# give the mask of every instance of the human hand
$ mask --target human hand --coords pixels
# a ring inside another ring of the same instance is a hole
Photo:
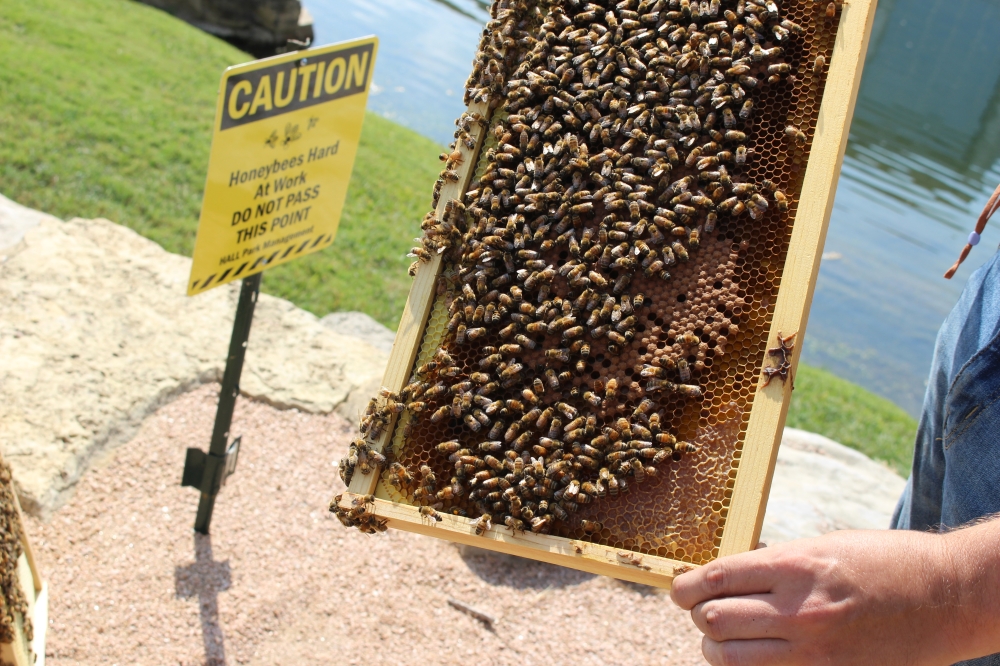
[[[724,558],[674,578],[671,599],[690,613],[697,627],[705,634],[702,647],[705,658],[712,666],[752,665],[785,666],[824,664],[950,664],[960,659],[988,654],[990,649],[975,637],[975,622],[971,618],[967,583],[977,577],[953,559],[954,544],[943,536],[906,531],[843,531]]]

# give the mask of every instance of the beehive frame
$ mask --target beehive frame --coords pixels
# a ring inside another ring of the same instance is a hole
[[[16,564],[16,582],[21,588],[28,607],[27,613],[34,630],[32,640],[29,641],[25,631],[25,618],[15,611],[12,615],[14,619],[14,641],[10,643],[0,643],[0,664],[18,666],[44,666],[45,658],[45,638],[48,621],[47,614],[48,610],[47,603],[48,589],[41,577],[31,545],[23,528],[23,515],[11,481],[6,493],[13,503],[14,512],[21,525],[21,545],[23,551]],[[0,611],[6,611],[4,599],[0,596]],[[4,464],[0,457],[0,465]]]
[[[773,342],[779,332],[803,335],[816,280],[875,9],[875,0],[852,0],[838,6],[839,22],[800,190],[778,292],[771,311],[767,342]],[[369,475],[355,474],[340,505],[347,509],[358,496],[376,495],[371,511],[391,527],[649,585],[668,587],[674,576],[694,566],[687,561],[632,551],[583,540],[526,532],[514,532],[499,525],[477,537],[472,519],[444,514],[438,523],[421,515],[417,506],[391,501],[378,472]],[[727,494],[729,502],[715,558],[754,549],[758,541],[778,449],[794,382],[774,381],[754,394],[744,422],[741,455],[732,465]],[[382,385],[398,393],[411,377],[435,298],[435,285],[443,266],[439,255],[419,267],[401,319]],[[463,155],[457,182],[444,184],[436,214],[443,216],[446,201],[462,198],[474,174],[486,130],[475,124],[471,131],[476,143],[472,150],[460,145]],[[374,443],[374,449],[385,450],[393,440],[395,418]],[[791,374],[793,378],[801,347],[798,343],[791,356]],[[488,106],[474,103],[468,111],[488,116]]]

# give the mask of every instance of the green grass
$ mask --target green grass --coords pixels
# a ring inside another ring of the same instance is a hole
[[[191,255],[206,171],[217,87],[224,67],[252,59],[246,54],[156,10],[128,0],[7,0],[0,4],[0,178],[0,192],[18,202],[63,217],[104,217],[129,227],[173,252]],[[441,165],[437,162],[438,144],[370,113],[366,122],[338,237],[331,249],[267,272],[263,290],[287,298],[320,316],[332,310],[362,310],[394,329],[409,287],[406,254],[430,199],[430,191]]]
[[[0,192],[24,204],[63,217],[105,217],[130,227],[173,252],[191,255],[206,170],[217,86],[223,68],[251,58],[232,47],[156,10],[125,0],[3,0],[0,13]],[[281,296],[320,316],[332,310],[362,310],[394,329],[409,288],[406,253],[418,229],[439,165],[437,144],[382,118],[368,114],[339,234],[332,248],[266,272],[264,291]],[[788,424],[821,433],[889,463],[904,474],[909,467],[915,423],[896,406],[822,370],[801,367]]]
[[[903,476],[909,475],[917,423],[912,417],[893,403],[822,369],[800,365],[795,380],[795,387],[787,421],[788,426],[819,433],[862,452],[871,457],[886,462]]]

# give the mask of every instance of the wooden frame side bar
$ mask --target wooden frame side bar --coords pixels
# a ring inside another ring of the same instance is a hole
[[[758,544],[778,450],[782,435],[812,298],[849,132],[875,12],[876,0],[852,0],[842,5],[842,14],[799,202],[768,341],[774,344],[779,330],[785,335],[797,333],[788,382],[776,380],[756,394],[749,419],[742,456],[720,549],[719,557],[754,549]]]
[[[442,268],[441,255],[434,255],[431,261],[426,263],[421,262],[407,299],[390,355],[383,381],[383,386],[397,393],[406,385],[422,340],[426,323],[434,301],[436,282]],[[473,123],[469,132],[476,144],[471,150],[460,141],[456,143],[462,155],[462,161],[457,169],[458,181],[446,184],[442,187],[435,213],[440,220],[449,199],[462,200],[476,169],[480,151],[488,123]],[[366,495],[374,493],[381,471],[377,467],[372,474],[364,475],[356,470],[349,488],[352,493]],[[398,416],[393,416],[391,421],[384,429],[374,447],[381,452],[391,441]],[[478,114],[486,121],[489,117],[489,107],[485,104],[471,104],[467,111],[470,115]]]
[[[47,611],[47,587],[42,578],[29,540],[26,534],[24,516],[12,483],[10,488],[16,512],[21,525],[22,545],[23,552],[17,563],[17,578],[28,603],[28,615],[31,619],[34,630],[33,640],[29,643],[24,635],[24,619],[16,615],[15,634],[15,642],[10,644],[0,644],[0,663],[10,663],[16,666],[44,666],[45,654],[45,637],[48,620]]]

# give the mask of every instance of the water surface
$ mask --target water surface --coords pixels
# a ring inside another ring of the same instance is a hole
[[[1000,240],[1000,229],[990,229],[952,282],[940,278],[959,253],[986,199],[1000,180],[1000,76],[1000,3],[984,0],[880,0],[805,342],[804,359],[886,396],[914,415],[919,412],[937,329],[959,295],[971,271],[988,259]],[[307,0],[319,44],[375,33],[381,38],[370,108],[441,143],[451,142],[455,118],[463,111],[462,92],[487,14],[482,0]]]

